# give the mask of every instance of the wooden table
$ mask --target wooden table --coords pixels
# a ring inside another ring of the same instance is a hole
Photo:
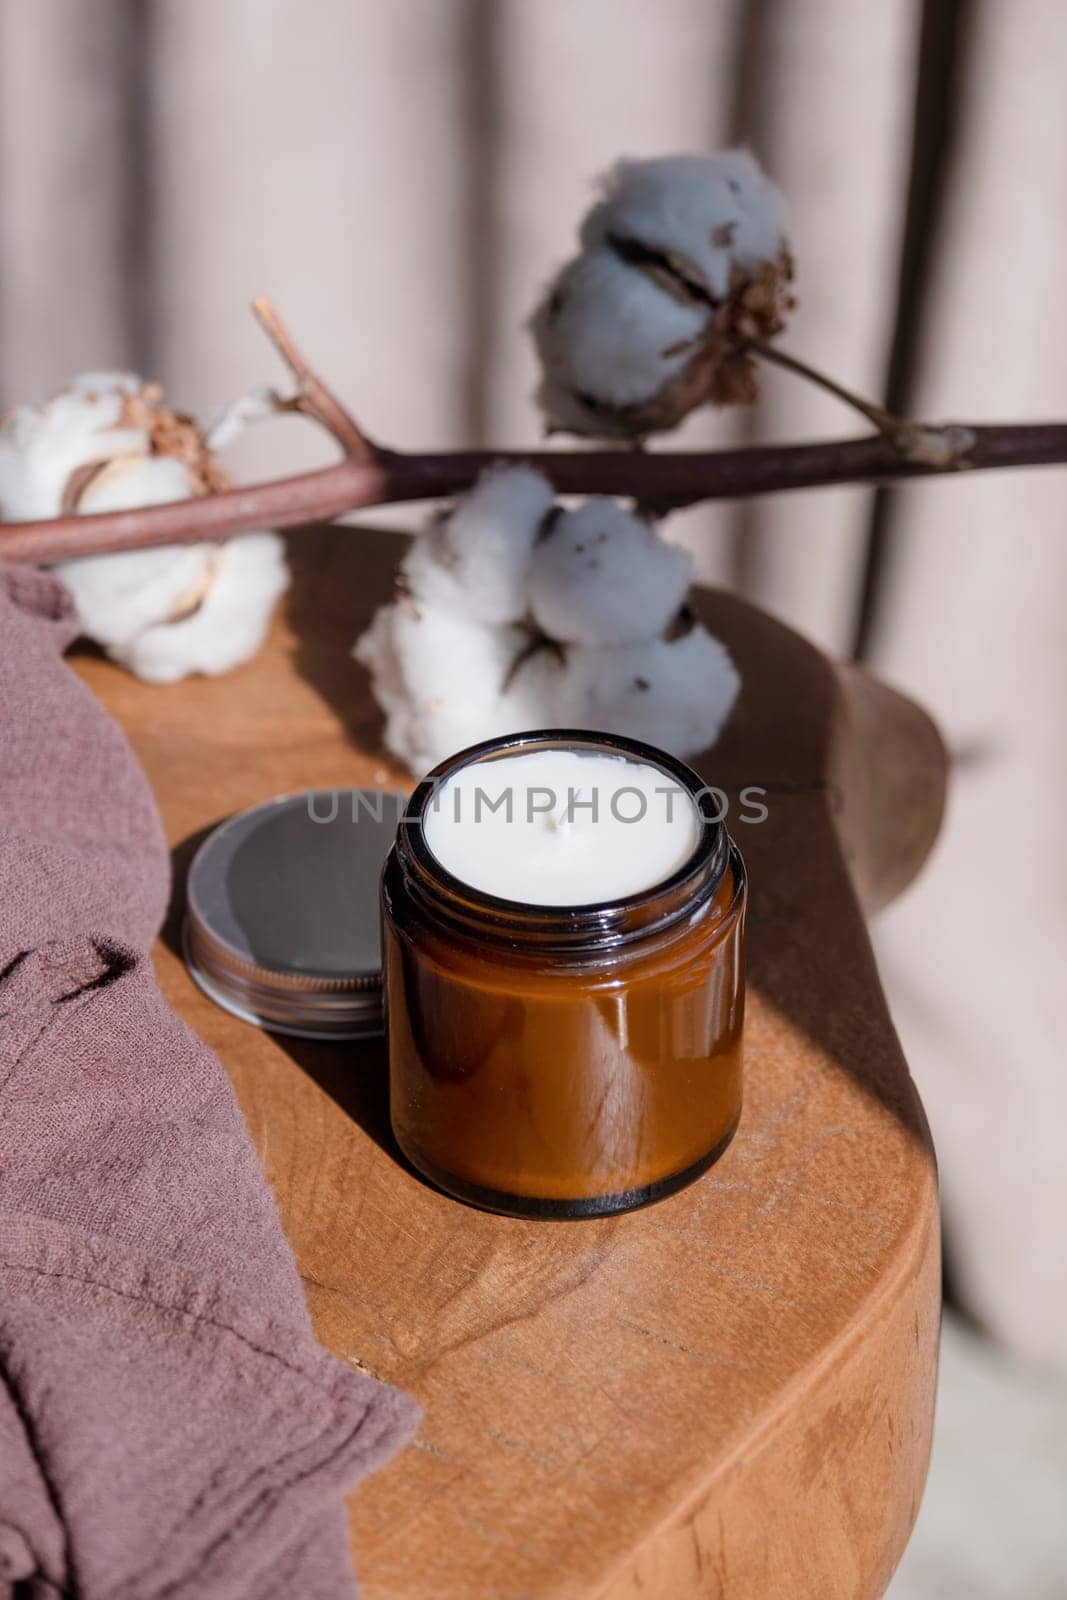
[[[854,671],[835,669],[798,636],[733,598],[706,594],[700,608],[739,661],[745,689],[731,728],[700,768],[735,799],[745,784],[765,787],[768,820],[735,828],[752,881],[746,1103],[740,1131],[727,1156],[690,1189],[650,1209],[619,1218],[567,1224],[528,1223],[481,1214],[438,1195],[398,1164],[390,1144],[381,1046],[324,1046],[267,1035],[217,1009],[192,986],[175,951],[175,916],[157,950],[166,997],[218,1054],[234,1082],[300,1266],[319,1337],[344,1360],[414,1391],[426,1410],[418,1440],[352,1497],[352,1531],[366,1600],[816,1600],[858,1600],[883,1593],[917,1513],[930,1445],[939,1309],[938,1219],[934,1161],[922,1110],[886,1010],[860,908],[887,899],[916,872],[938,829],[945,764],[936,732],[917,709]],[[288,610],[259,658],[226,678],[150,688],[92,655],[77,668],[122,722],[154,786],[175,850],[177,881],[202,834],[225,815],[282,791],[403,781],[380,747],[380,721],[349,646],[387,590],[399,547],[395,536],[327,529],[296,535],[296,579]]]

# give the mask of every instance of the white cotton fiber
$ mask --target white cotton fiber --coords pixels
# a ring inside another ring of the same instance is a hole
[[[394,602],[380,608],[352,652],[370,673],[373,692],[385,715],[385,744],[418,776],[465,747],[483,740],[540,728],[577,727],[635,737],[685,757],[713,743],[736,698],[739,678],[724,647],[682,610],[694,566],[689,552],[664,542],[647,522],[610,499],[589,499],[571,511],[552,506],[549,487],[533,473],[509,488],[523,493],[509,498],[505,472],[483,480],[430,535],[422,535],[402,563],[403,589]],[[458,532],[456,561],[441,563],[436,542],[450,526]],[[496,534],[505,526],[517,537],[503,548],[503,554]]]
[[[388,748],[419,776],[457,749],[510,730],[511,710],[504,701],[504,685],[509,669],[527,639],[522,629],[478,624],[444,609],[398,602],[379,609],[367,631],[358,639],[352,654],[370,671],[374,692],[386,716],[385,741]]]
[[[414,541],[401,567],[409,590],[416,601],[451,608],[458,615],[481,622],[501,624],[519,620],[526,611],[526,584],[534,544],[540,527],[553,502],[553,490],[544,475],[524,467],[490,468],[450,512]]]
[[[61,562],[55,569],[74,597],[84,633],[119,659],[123,649],[142,629],[168,616],[194,587],[205,581],[216,547],[206,542],[185,546],[167,546]],[[186,499],[192,492],[192,479],[185,463],[173,457],[125,456],[112,460],[88,485],[78,503],[81,514],[128,509]]]
[[[129,509],[184,500],[195,492],[193,475],[185,462],[177,457],[134,454],[115,456],[104,464],[88,481],[79,495],[77,510],[84,515]]]
[[[544,632],[554,639],[588,645],[608,645],[655,637],[677,613],[692,580],[693,557],[683,548],[665,543],[648,523],[609,499],[595,498],[554,518],[534,553],[529,591],[532,614]]]
[[[202,543],[188,546],[172,546],[91,557],[59,563],[54,570],[70,590],[78,612],[82,632],[117,658],[139,633],[179,608],[182,597],[206,586],[215,546]]]
[[[696,622],[684,636],[670,641],[661,639],[609,649],[581,647],[569,651],[567,685],[569,725],[620,734],[648,742],[686,760],[714,744],[734,705],[741,684],[739,675],[725,647]]]
[[[714,156],[680,156],[619,162],[604,181],[602,198],[591,208],[580,228],[581,253],[560,270],[530,323],[543,375],[536,397],[550,427],[588,436],[639,441],[674,427],[698,405],[750,403],[757,393],[750,343],[775,337],[792,302],[787,289],[792,270],[785,230],[785,200],[748,152],[733,149]]]
[[[751,278],[763,264],[777,264],[785,247],[786,213],[785,199],[747,150],[730,150],[711,156],[684,155],[646,160],[623,160],[616,164],[605,181],[603,198],[586,217],[579,234],[585,250],[597,250],[610,241],[633,241],[674,259],[680,271],[716,300],[722,300],[733,290],[735,271]]]
[[[564,725],[568,706],[567,683],[567,653],[564,648],[542,640],[532,642],[528,633],[520,638],[518,651],[513,658],[500,708],[501,714],[506,717],[508,733]]]
[[[215,411],[209,420],[205,432],[205,442],[210,450],[218,452],[237,440],[249,425],[277,415],[279,411],[279,403],[277,393],[270,386],[260,386]]]
[[[144,455],[148,445],[142,429],[118,426],[124,396],[114,391],[97,395],[60,394],[49,406],[39,409],[23,406],[15,408],[0,427],[0,518],[5,521],[34,520],[57,516],[63,511],[65,494],[73,472],[91,463],[116,457]]]
[[[288,586],[289,578],[282,540],[274,533],[262,532],[237,539],[216,547],[206,590],[188,616],[144,628],[110,653],[147,682],[168,683],[192,674],[216,675],[226,672],[254,655],[262,644],[275,603]]]
[[[531,327],[543,374],[537,400],[552,424],[579,433],[613,433],[610,409],[644,404],[654,397],[682,371],[697,347],[710,319],[709,307],[681,301],[654,279],[622,260],[609,248],[598,248],[578,256],[562,269],[533,316]]]
[[[128,372],[83,373],[45,407],[18,407],[0,429],[0,517],[7,521],[47,518],[72,510],[83,516],[184,500],[215,485],[217,470],[194,424],[165,408],[158,390]],[[204,542],[68,560],[55,568],[72,592],[85,635],[102,644],[111,656],[150,681],[168,681],[195,672],[215,673],[226,670],[258,649],[276,600],[288,582],[281,541],[266,532],[218,546]]]

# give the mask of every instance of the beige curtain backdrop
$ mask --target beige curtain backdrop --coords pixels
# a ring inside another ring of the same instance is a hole
[[[534,442],[533,362],[522,324],[544,279],[566,253],[593,178],[615,158],[749,141],[790,195],[801,299],[788,344],[854,386],[880,395],[888,379],[925,412],[980,418],[1067,415],[1067,336],[1059,309],[1067,252],[1067,7],[1054,0],[507,0],[0,0],[0,404],[41,397],[84,366],[135,364],[196,410],[278,374],[244,307],[252,294],[267,291],[371,429],[386,440],[425,446]],[[952,1262],[960,1296],[996,1333],[1032,1354],[1067,1364],[1067,1287],[1061,1243],[1067,1091],[1062,1074],[1067,858],[1060,815],[1067,760],[1062,713],[1066,651],[1059,617],[1067,572],[1067,486],[1062,471],[909,488],[877,502],[864,486],[693,511],[677,521],[710,578],[742,589],[837,653],[849,653],[860,625],[874,667],[932,709],[959,759],[945,840],[919,887],[886,917],[878,935],[890,993],[940,1147]],[[686,443],[857,432],[848,412],[784,374],[770,375],[757,413],[699,418],[684,430]],[[314,431],[283,421],[239,446],[235,466],[246,474],[305,466],[329,453]]]

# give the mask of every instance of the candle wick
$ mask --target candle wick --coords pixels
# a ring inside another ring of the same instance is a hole
[[[572,827],[575,819],[573,807],[581,801],[584,790],[580,787],[571,791],[567,802],[563,807],[561,811],[558,825],[560,829]]]
[[[570,800],[557,810],[547,814],[546,819],[547,829],[552,832],[563,832],[570,828],[573,824],[574,819]],[[579,789],[574,792],[574,800],[580,799],[583,790]]]

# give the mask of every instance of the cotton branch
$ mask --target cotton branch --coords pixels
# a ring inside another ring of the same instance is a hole
[[[746,347],[762,360],[789,372],[822,389],[866,418],[887,438],[891,438],[905,424],[882,407],[862,397],[814,367],[771,343],[759,340],[750,340]]]
[[[347,460],[326,469],[191,500],[136,510],[0,525],[0,559],[46,564],[75,557],[177,543],[218,540],[261,528],[292,528],[330,520],[352,511],[386,504],[446,498],[468,490],[489,464],[526,464],[543,472],[560,494],[606,494],[677,509],[701,502],[852,483],[885,483],[955,473],[1043,465],[1067,465],[1067,422],[968,428],[973,441],[965,455],[944,466],[906,460],[882,437],[699,453],[620,451],[480,451],[425,454],[387,452],[381,462],[369,465]]]
[[[298,411],[316,421],[332,434],[348,458],[366,465],[374,463],[380,455],[378,448],[365,434],[343,404],[310,368],[272,303],[262,295],[252,301],[252,312],[297,381],[297,391],[291,400],[279,403],[279,409]]]
[[[966,459],[975,439],[975,430],[965,425],[932,425],[914,422],[895,415],[876,403],[869,401],[806,362],[767,342],[752,339],[746,346],[755,356],[819,387],[870,421],[904,460],[944,469],[970,464]]]
[[[0,559],[45,564],[78,557],[172,544],[219,540],[258,529],[300,527],[383,504],[447,498],[468,490],[488,465],[524,463],[544,473],[558,493],[623,497],[664,511],[709,501],[852,483],[884,483],[953,473],[1039,465],[1067,465],[1067,422],[996,426],[936,427],[907,422],[873,437],[706,452],[675,452],[622,449],[514,451],[399,452],[373,444],[329,388],[314,375],[268,301],[256,301],[256,315],[298,381],[297,394],[282,408],[298,410],[326,427],[344,450],[344,460],[316,471],[167,504],[114,512],[0,525]]]

